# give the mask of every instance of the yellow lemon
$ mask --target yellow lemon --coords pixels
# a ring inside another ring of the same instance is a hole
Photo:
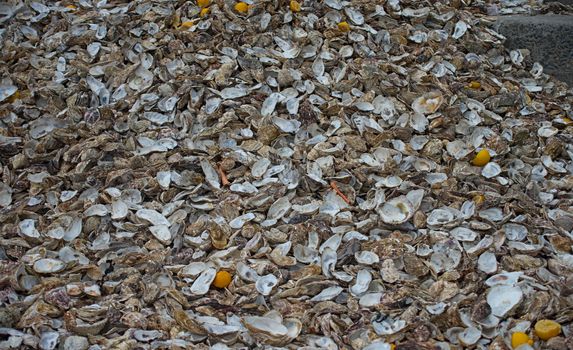
[[[477,153],[472,162],[473,165],[478,166],[483,166],[487,164],[490,161],[491,157],[489,151],[486,149],[482,149]]]
[[[197,5],[202,8],[205,8],[209,6],[210,2],[210,0],[197,0]]]
[[[485,202],[485,196],[482,194],[478,194],[473,197],[473,202],[474,200],[475,204],[479,206],[480,205]]]
[[[350,31],[350,25],[345,21],[338,23],[338,29],[343,32],[347,32]]]
[[[179,15],[176,13],[175,13],[172,19],[172,24],[173,28],[178,29],[181,23],[181,19]]]
[[[538,337],[543,340],[547,340],[554,337],[559,335],[561,332],[561,325],[555,321],[549,320],[540,320],[534,325],[535,332]]]
[[[6,99],[7,102],[12,103],[21,98],[21,95],[19,90],[17,90],[13,95]]]
[[[290,10],[293,12],[300,12],[301,10],[301,5],[298,1],[292,0],[290,2]]]
[[[525,333],[521,332],[516,332],[512,334],[511,339],[511,345],[514,349],[521,345],[526,344],[528,344],[530,340],[529,336]]]
[[[249,6],[247,3],[243,2],[236,3],[234,7],[237,12],[243,13],[247,13],[249,8]]]
[[[193,26],[194,25],[194,21],[186,21],[182,23],[181,23],[180,27],[183,28],[187,29]]]
[[[225,271],[218,271],[216,275],[214,281],[213,279],[212,285],[218,288],[226,288],[230,283],[232,279],[232,275],[229,272]]]
[[[471,81],[468,85],[469,88],[474,89],[479,89],[481,87],[481,83],[480,83],[476,81]]]

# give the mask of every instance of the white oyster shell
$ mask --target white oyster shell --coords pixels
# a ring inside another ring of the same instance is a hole
[[[234,229],[239,229],[243,227],[246,223],[252,220],[256,217],[254,213],[248,213],[237,217],[229,222],[229,226]]]
[[[343,290],[343,288],[338,286],[332,286],[334,287],[330,287],[323,290],[318,294],[311,298],[310,300],[315,302],[331,300],[333,299],[340,294]]]
[[[498,268],[496,257],[494,253],[490,252],[483,252],[478,259],[478,268],[479,270],[488,274],[491,274],[496,272]]]
[[[247,329],[253,332],[259,332],[274,337],[280,337],[288,335],[288,328],[282,324],[283,323],[275,319],[268,317],[252,316],[248,316],[243,319],[243,323]]]
[[[482,334],[481,330],[475,327],[469,327],[465,329],[464,330],[464,331],[458,334],[458,338],[461,343],[465,346],[472,346],[476,344],[479,340],[481,338]]]
[[[158,226],[163,225],[168,227],[172,224],[160,213],[154,210],[150,209],[139,209],[136,213],[135,215],[139,218],[144,220],[155,226]]]
[[[355,284],[351,286],[350,291],[352,295],[358,296],[366,292],[367,291],[371,281],[372,281],[372,274],[367,270],[360,270],[357,275],[356,278]]]
[[[526,238],[528,233],[528,229],[524,226],[519,224],[512,223],[508,223],[501,226],[504,231],[507,238],[507,239],[515,241],[520,241]]]
[[[522,289],[516,286],[501,285],[492,287],[489,291],[486,298],[487,302],[491,308],[491,311],[494,316],[500,317],[504,317],[512,310],[521,303],[523,296]]]
[[[355,253],[355,258],[358,263],[369,265],[375,264],[379,262],[380,260],[377,254],[373,252],[369,251],[361,251]]]
[[[205,269],[193,283],[190,288],[190,292],[195,295],[203,295],[207,293],[216,275],[216,269],[212,268]]]
[[[65,267],[65,263],[61,260],[49,258],[38,259],[33,265],[33,268],[35,272],[46,274],[50,273],[54,273],[62,271]]]
[[[256,290],[260,293],[265,296],[270,295],[271,292],[274,287],[278,284],[278,280],[274,275],[270,274],[264,276],[262,276],[256,281],[255,286]]]
[[[443,96],[438,92],[428,93],[423,95],[416,99],[412,104],[412,109],[416,112],[422,114],[431,114],[436,112],[442,104],[444,100]]]
[[[153,226],[150,226],[149,229],[153,236],[163,243],[169,243],[172,237],[169,227],[170,226],[164,225],[157,225]]]
[[[19,227],[21,232],[26,236],[32,238],[38,238],[40,237],[40,233],[38,231],[35,227],[35,221],[31,219],[23,219],[18,225]]]
[[[381,217],[382,221],[388,224],[400,224],[405,222],[409,220],[414,214],[414,205],[410,202],[406,196],[399,196],[388,201],[384,203],[378,211]]]

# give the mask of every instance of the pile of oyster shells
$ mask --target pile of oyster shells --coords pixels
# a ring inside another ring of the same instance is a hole
[[[517,331],[532,334],[532,325],[541,318],[560,322],[563,332],[548,342],[536,338],[522,349],[570,349],[573,342],[573,89],[543,73],[542,63],[532,61],[527,50],[506,51],[502,36],[492,29],[493,13],[519,13],[538,3],[516,1],[312,0],[300,1],[300,12],[286,0],[248,0],[248,12],[237,12],[234,0],[210,0],[204,12],[195,1],[156,0],[122,1],[100,0],[11,2],[0,3],[0,349],[398,349],[511,349],[510,333]],[[233,280],[225,289],[211,286],[219,271],[230,271]],[[472,164],[472,158],[484,148],[492,158],[483,168]]]

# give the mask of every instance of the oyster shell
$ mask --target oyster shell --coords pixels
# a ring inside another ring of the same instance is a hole
[[[432,92],[419,97],[413,101],[412,105],[412,109],[416,112],[423,115],[426,114],[433,114],[439,109],[442,104],[444,100],[443,96],[438,92]]]
[[[34,262],[33,267],[34,271],[44,274],[55,273],[62,271],[66,267],[65,263],[60,260],[56,259],[48,258],[44,258],[38,260]]]
[[[190,288],[190,292],[195,295],[202,295],[206,294],[209,290],[211,284],[215,278],[217,271],[213,268],[207,268],[201,272],[201,274],[197,277],[193,283]]]
[[[372,280],[372,274],[367,270],[360,270],[357,275],[356,278],[355,284],[350,287],[350,292],[354,295],[359,296],[368,290],[368,288]]]
[[[523,297],[523,293],[519,287],[516,286],[500,285],[491,288],[488,292],[487,297],[487,301],[491,309],[492,315],[499,317],[503,317],[511,311],[521,303]]]
[[[413,205],[406,196],[399,196],[388,201],[383,204],[379,211],[382,221],[388,224],[400,224],[405,222],[409,220],[414,214],[415,209]]]
[[[258,278],[255,284],[256,290],[263,295],[267,296],[268,294],[269,296],[273,289],[278,283],[278,280],[274,275],[270,274],[266,275],[265,275]]]

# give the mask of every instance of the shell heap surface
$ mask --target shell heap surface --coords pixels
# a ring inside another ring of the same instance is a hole
[[[573,90],[547,75],[526,49],[507,51],[493,25],[497,14],[561,11],[568,14],[571,8],[520,1],[263,1],[79,0],[0,3],[0,349],[359,349],[565,349],[572,343],[573,263]]]

